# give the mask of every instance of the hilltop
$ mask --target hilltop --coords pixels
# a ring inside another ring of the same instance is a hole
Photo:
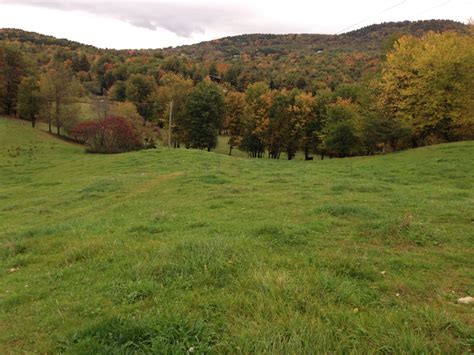
[[[80,48],[97,49],[96,47],[89,45],[73,41],[63,38],[58,38],[51,36],[29,31],[25,31],[20,29],[8,28],[0,28],[0,40],[5,41],[9,41],[23,43],[28,43],[40,46],[51,46],[64,47],[69,48],[74,50]]]
[[[302,55],[308,55],[321,54],[321,52],[374,52],[379,54],[383,51],[397,38],[403,35],[409,35],[420,36],[430,31],[439,32],[452,31],[467,33],[467,26],[459,22],[448,20],[427,20],[425,21],[414,21],[392,22],[372,25],[337,35],[313,34],[250,34],[227,37],[211,41],[204,42],[192,45],[180,46],[172,49],[168,49],[164,52],[189,55],[194,58],[202,59],[207,57],[231,60],[243,52],[256,56],[297,54]]]
[[[368,352],[379,350],[394,352],[460,353],[472,351],[472,308],[455,303],[459,297],[473,294],[472,225],[473,203],[472,180],[474,142],[461,142],[427,147],[389,155],[308,162],[237,159],[203,151],[158,149],[114,155],[85,154],[80,146],[68,144],[18,120],[0,119],[0,353],[41,352],[108,353],[160,351],[185,353],[192,347],[196,353],[261,353]]]
[[[372,25],[337,35],[313,34],[246,34],[226,37],[219,39],[197,43],[197,44],[166,48],[164,50],[171,53],[175,52],[191,54],[195,56],[199,56],[209,49],[222,53],[225,58],[232,59],[236,49],[240,52],[248,51],[255,47],[256,53],[269,54],[272,50],[276,53],[283,52],[288,53],[296,50],[309,52],[323,50],[382,50],[381,45],[393,35],[403,35],[407,34],[420,36],[429,31],[441,32],[452,31],[463,33],[467,31],[467,26],[462,23],[450,20],[426,20],[424,21],[414,21],[392,22]],[[50,45],[72,49],[85,48],[99,50],[99,48],[62,38],[58,38],[33,32],[3,27],[0,31],[0,40],[17,41],[23,43],[29,43],[37,45]],[[140,51],[161,50],[159,48]],[[140,52],[138,49],[130,48],[132,50]]]

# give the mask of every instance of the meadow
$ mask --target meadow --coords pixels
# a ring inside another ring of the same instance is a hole
[[[308,162],[244,158],[192,150],[163,148],[115,155],[86,154],[81,146],[61,141],[24,122],[0,118],[0,353],[179,353],[272,353],[277,354],[352,353],[468,353],[474,350],[474,307],[456,303],[458,298],[474,294],[474,141],[444,144],[385,155]]]

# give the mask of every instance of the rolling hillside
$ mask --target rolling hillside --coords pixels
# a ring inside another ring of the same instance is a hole
[[[0,43],[15,43],[34,62],[43,67],[49,63],[51,59],[76,63],[81,55],[86,55],[92,67],[80,77],[91,94],[103,94],[97,84],[107,90],[117,81],[125,80],[130,73],[148,73],[158,78],[167,72],[174,72],[198,81],[208,74],[211,66],[216,65],[218,74],[230,85],[242,92],[250,82],[266,81],[276,88],[291,88],[296,87],[313,91],[328,87],[332,90],[342,83],[359,83],[371,77],[378,71],[380,63],[386,51],[390,49],[396,39],[403,35],[411,35],[420,36],[430,31],[440,32],[451,31],[467,34],[468,26],[458,22],[447,20],[407,21],[374,25],[339,35],[307,34],[248,34],[223,38],[201,43],[173,48],[134,50],[123,50],[101,49],[71,41],[17,29],[0,29]]]
[[[60,141],[20,121],[0,118],[0,353],[49,352],[89,353],[154,352],[175,353],[309,353],[325,352],[462,353],[474,350],[472,307],[455,303],[459,297],[474,294],[473,221],[473,141],[445,144],[381,156],[308,162],[239,159],[201,151],[161,149],[114,155],[87,155],[81,147]]]

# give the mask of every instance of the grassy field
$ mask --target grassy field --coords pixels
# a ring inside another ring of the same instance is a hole
[[[308,162],[290,161],[252,160],[199,151],[158,149],[117,155],[89,155],[81,147],[64,142],[17,121],[0,118],[0,354],[31,352],[106,353],[156,352],[161,353],[249,353],[311,354],[325,352],[352,353],[467,353],[474,350],[474,307],[455,303],[458,298],[474,294],[474,158],[474,141],[441,145],[381,156]]]

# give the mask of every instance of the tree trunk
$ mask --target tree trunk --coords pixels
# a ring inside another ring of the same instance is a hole
[[[51,112],[51,108],[49,108],[48,113],[48,127],[49,133],[52,133],[52,124],[51,120],[52,122]]]
[[[32,124],[32,128],[34,128],[35,127],[36,119],[34,115],[33,116],[31,119]]]
[[[294,153],[291,149],[289,149],[287,150],[288,160],[292,160],[295,154]]]
[[[57,133],[58,137],[60,134],[60,122],[59,111],[59,107],[58,100],[56,100],[56,119]]]

